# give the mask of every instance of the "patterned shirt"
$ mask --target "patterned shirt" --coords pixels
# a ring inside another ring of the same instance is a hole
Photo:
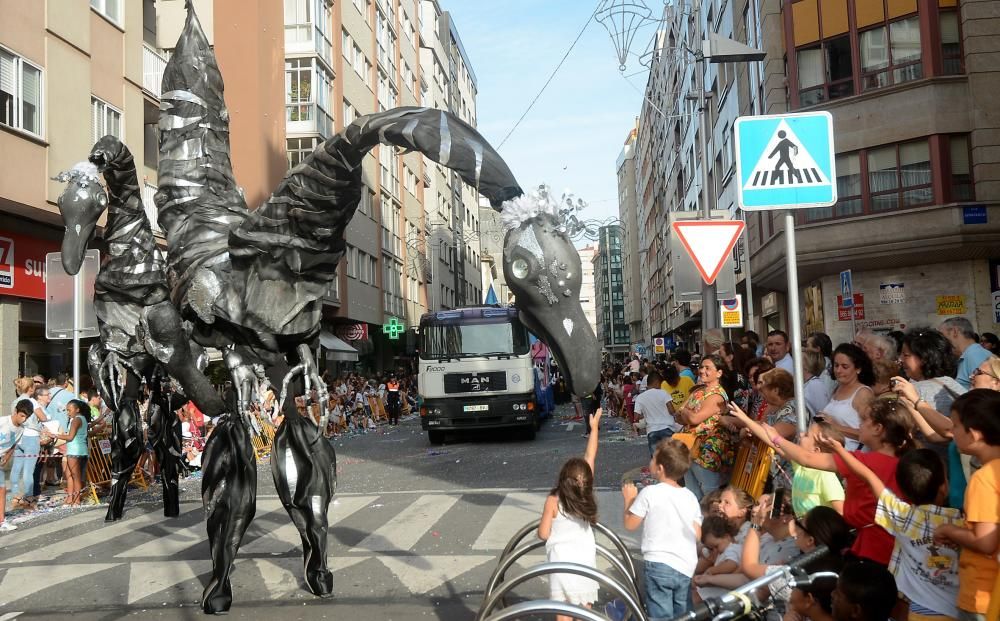
[[[960,549],[952,545],[936,545],[933,540],[934,531],[939,525],[950,524],[965,528],[965,521],[960,510],[932,505],[913,505],[902,500],[886,487],[879,497],[874,522],[896,537],[896,541],[888,567],[896,578],[899,590],[909,599],[917,604],[938,614],[954,618],[958,617],[956,602],[958,596],[959,582],[958,570]]]
[[[731,469],[735,461],[736,447],[736,435],[721,424],[721,411],[710,416],[693,428],[689,427],[688,431],[692,432],[696,439],[694,463],[710,471],[723,473]],[[690,409],[697,410],[707,398],[713,395],[720,395],[724,401],[728,401],[728,397],[724,389],[720,385],[707,390],[704,386],[694,389],[686,405]]]

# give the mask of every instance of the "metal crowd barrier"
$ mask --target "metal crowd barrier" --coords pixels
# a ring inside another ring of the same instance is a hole
[[[573,563],[546,563],[536,566],[505,583],[506,574],[517,561],[529,553],[544,546],[545,542],[540,540],[519,546],[524,539],[537,531],[541,520],[537,520],[521,528],[509,541],[500,555],[497,566],[487,583],[482,604],[475,621],[497,621],[501,619],[514,619],[528,614],[545,613],[561,614],[584,620],[607,620],[605,616],[583,607],[550,600],[534,600],[507,607],[505,597],[516,586],[528,580],[542,576],[557,573],[569,573],[592,578],[624,601],[627,608],[627,618],[645,621],[638,580],[634,563],[625,543],[604,524],[596,523],[593,529],[607,538],[620,555],[620,559],[601,543],[596,545],[596,552],[611,564],[625,581],[620,582],[593,568]],[[503,609],[495,615],[488,616],[498,606]]]
[[[535,566],[504,583],[485,601],[476,621],[496,621],[500,619],[513,619],[518,617],[510,614],[510,609],[495,616],[488,616],[510,590],[527,581],[541,576],[553,574],[573,574],[592,579],[619,597],[625,602],[628,611],[636,621],[647,621],[640,601],[631,592],[609,576],[593,568],[573,563],[552,562]],[[544,611],[550,608],[549,600],[535,600],[527,602],[520,608],[518,615],[525,615]],[[594,614],[591,618],[604,621],[608,618],[582,607],[563,603],[571,615],[577,615],[586,610]]]

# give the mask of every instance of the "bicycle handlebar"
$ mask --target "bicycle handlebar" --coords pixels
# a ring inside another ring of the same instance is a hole
[[[727,614],[728,618],[736,618],[748,614],[754,605],[748,594],[781,578],[790,576],[793,570],[799,569],[829,553],[827,546],[819,546],[814,550],[799,557],[794,560],[779,571],[769,573],[721,596],[710,598],[690,611],[674,617],[670,621],[710,621],[720,615]]]

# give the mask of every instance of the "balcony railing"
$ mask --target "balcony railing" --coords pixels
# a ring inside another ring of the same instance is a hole
[[[141,191],[142,202],[153,233],[157,235],[163,235],[164,233],[158,223],[158,213],[153,198],[158,188],[153,184],[145,183]]]
[[[157,98],[161,97],[162,83],[162,76],[167,62],[166,58],[149,45],[144,43],[143,46],[143,88]]]

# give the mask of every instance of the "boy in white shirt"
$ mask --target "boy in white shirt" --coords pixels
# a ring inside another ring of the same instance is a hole
[[[692,492],[680,486],[679,482],[690,467],[691,460],[688,448],[678,440],[668,439],[658,443],[649,465],[650,472],[657,478],[658,484],[642,488],[641,494],[632,483],[626,484],[622,490],[624,501],[624,525],[629,531],[643,526],[641,550],[643,554],[648,617],[652,620],[667,619],[691,609],[690,584],[698,561],[698,543],[701,538],[702,513],[698,500]]]
[[[15,408],[11,415],[6,417],[0,417],[0,457],[4,456],[7,452],[12,451],[16,454],[16,447],[23,432],[22,426],[32,413],[32,406],[28,400],[22,400],[25,404]],[[0,467],[0,532],[6,532],[16,530],[16,526],[6,521],[5,512],[7,484],[5,478],[5,470]]]
[[[649,450],[652,457],[656,446],[661,440],[671,437],[675,432],[680,430],[681,426],[677,424],[672,412],[672,398],[669,393],[661,389],[662,379],[656,371],[649,373],[647,377],[650,387],[634,398],[634,412],[642,415],[646,422],[646,431]]]

